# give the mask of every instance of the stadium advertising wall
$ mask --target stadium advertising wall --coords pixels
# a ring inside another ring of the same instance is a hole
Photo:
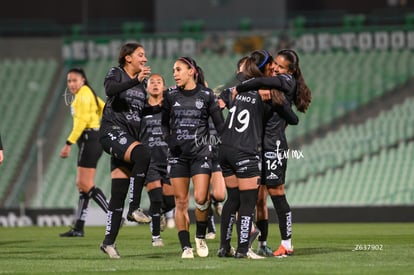
[[[414,30],[394,29],[396,30],[356,31],[335,30],[307,33],[296,35],[273,34],[267,33],[233,34],[222,33],[212,34],[202,34],[195,36],[174,36],[166,37],[154,35],[148,35],[136,40],[145,46],[147,56],[159,58],[171,58],[184,55],[192,56],[208,52],[219,54],[232,54],[236,53],[243,54],[259,48],[266,48],[273,52],[281,48],[290,47],[303,52],[323,52],[340,50],[345,51],[390,50],[414,49]],[[89,38],[79,39],[67,39],[63,46],[62,53],[65,61],[82,61],[99,59],[103,58],[116,59],[121,45],[129,40],[116,38]]]

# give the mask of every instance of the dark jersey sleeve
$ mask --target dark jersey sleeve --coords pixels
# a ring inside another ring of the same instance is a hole
[[[273,110],[277,112],[281,117],[285,119],[288,124],[292,125],[296,125],[299,123],[299,119],[295,113],[292,109],[290,103],[289,104],[285,98],[284,101],[282,105],[273,105]]]
[[[124,91],[139,84],[140,83],[137,78],[132,79],[128,81],[121,82],[121,69],[118,67],[113,67],[108,73],[105,78],[104,82],[105,92],[108,97],[111,97],[117,95],[123,91]]]
[[[291,92],[295,87],[296,82],[289,77],[282,75],[278,75],[273,77],[265,77],[253,78],[245,81],[241,84],[236,86],[237,92],[241,93],[252,90],[257,90],[261,88],[270,88],[268,89],[274,88],[279,90],[283,92]]]
[[[224,118],[220,108],[218,104],[217,99],[213,93],[211,93],[210,103],[210,107],[209,110],[210,116],[218,133],[222,133],[221,132],[224,126]]]
[[[161,107],[161,124],[163,132],[165,136],[165,139],[167,142],[170,134],[170,118],[171,106],[169,100],[169,90],[165,90],[167,91],[164,91],[163,100]]]
[[[3,150],[2,140],[1,139],[1,135],[0,137],[0,150]]]
[[[223,90],[220,94],[218,98],[222,100],[225,104],[228,109],[231,104],[232,98],[231,99],[232,94],[231,89],[233,88],[227,88]]]

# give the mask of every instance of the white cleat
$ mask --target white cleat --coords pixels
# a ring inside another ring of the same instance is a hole
[[[194,258],[193,249],[189,247],[185,247],[183,250],[181,258],[186,259],[192,259]]]
[[[205,239],[195,238],[196,246],[196,251],[198,256],[201,257],[207,257],[209,252],[207,244]]]
[[[107,245],[101,244],[100,249],[109,256],[109,258],[115,259],[119,259],[120,257],[120,256],[115,246],[115,244],[111,245]]]

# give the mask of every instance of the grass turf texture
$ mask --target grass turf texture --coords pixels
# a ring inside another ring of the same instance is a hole
[[[414,274],[414,223],[387,223],[345,224],[336,224],[294,224],[294,236],[293,241],[295,252],[293,256],[285,258],[268,258],[261,260],[218,258],[216,254],[219,244],[219,233],[214,240],[207,240],[210,252],[208,258],[200,258],[195,255],[195,259],[182,259],[176,229],[166,229],[162,234],[166,247],[152,247],[148,225],[126,226],[122,227],[116,244],[122,259],[109,259],[98,247],[103,239],[104,227],[86,227],[84,238],[61,238],[57,235],[69,228],[59,227],[0,228],[0,274],[36,273],[77,274],[115,273],[129,274],[288,274]],[[277,225],[270,224],[268,245],[276,249],[279,243],[279,233]],[[194,238],[195,224],[190,229],[193,246],[195,249]],[[235,245],[236,234],[231,242]],[[257,249],[257,241],[252,246]]]

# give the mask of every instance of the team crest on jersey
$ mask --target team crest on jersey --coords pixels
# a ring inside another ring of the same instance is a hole
[[[203,108],[204,104],[204,103],[203,99],[199,98],[197,98],[195,102],[195,105],[197,109],[199,109]]]
[[[123,145],[127,143],[127,138],[125,137],[123,137],[119,139],[119,144]]]

